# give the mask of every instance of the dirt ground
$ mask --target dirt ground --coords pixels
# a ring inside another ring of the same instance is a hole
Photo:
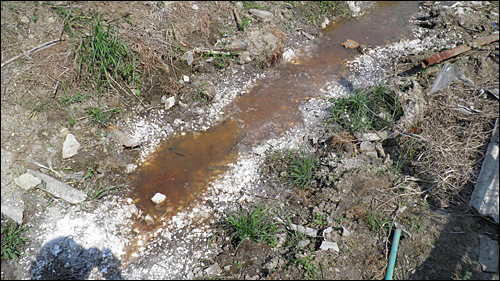
[[[361,141],[354,135],[337,132],[307,108],[321,108],[329,99],[311,99],[300,106],[301,111],[316,125],[292,129],[275,138],[246,149],[254,152],[267,143],[282,145],[299,142],[317,157],[314,179],[308,189],[298,189],[288,182],[278,181],[264,154],[241,152],[239,160],[225,168],[226,173],[210,184],[204,197],[172,218],[168,229],[150,225],[144,213],[136,208],[131,197],[134,172],[127,167],[141,165],[166,138],[223,124],[222,112],[239,96],[245,95],[264,77],[273,77],[294,60],[288,57],[289,53],[312,55],[309,51],[322,42],[324,18],[340,22],[345,18],[355,21],[376,10],[374,2],[346,3],[293,1],[217,2],[134,1],[128,2],[6,2],[1,3],[2,23],[1,149],[2,169],[2,211],[9,198],[24,210],[21,223],[27,228],[21,234],[31,239],[19,249],[21,256],[15,259],[2,259],[1,279],[49,279],[53,278],[106,279],[380,279],[385,277],[395,221],[403,228],[393,279],[499,279],[498,272],[485,272],[478,261],[480,237],[485,235],[498,243],[498,224],[478,213],[468,203],[480,170],[498,112],[498,99],[487,91],[498,88],[499,42],[488,44],[445,61],[457,66],[474,85],[457,80],[438,93],[428,94],[445,62],[422,69],[422,59],[498,31],[498,2],[422,2],[408,21],[419,46],[400,49],[394,46],[412,46],[406,38],[387,46],[361,46],[355,59],[345,64],[353,75],[350,87],[367,89],[382,81],[403,100],[404,118],[389,130],[399,133],[398,137],[378,142],[389,157],[370,157],[360,150]],[[99,13],[106,24],[118,26],[119,38],[136,54],[138,83],[134,84],[119,80],[103,92],[97,90],[91,76],[79,74],[77,50],[80,38],[90,32],[85,23],[92,13]],[[218,224],[227,214],[249,209],[256,204],[269,206],[276,217],[318,230],[314,236],[297,236],[298,241],[273,246],[246,240],[238,247],[219,232]],[[37,188],[21,192],[13,181],[27,169],[38,170],[57,178],[52,169],[74,177],[67,180],[71,187],[87,192],[92,183],[101,180],[102,186],[124,186],[111,190],[102,199],[70,204]],[[67,159],[61,159],[62,142],[70,131],[82,145],[77,154]],[[23,55],[8,64],[10,59],[44,43],[59,38],[59,42],[45,49]],[[249,12],[250,8],[269,11],[272,18],[263,19]],[[337,242],[338,250],[320,250],[323,241]],[[14,223],[2,212],[2,229]],[[167,109],[166,100],[173,97],[176,103]],[[51,168],[42,168],[27,159]],[[352,17],[358,6],[361,13]],[[6,238],[2,230],[2,248]]]

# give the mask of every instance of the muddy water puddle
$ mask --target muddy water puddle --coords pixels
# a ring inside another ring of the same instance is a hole
[[[226,110],[226,120],[220,124],[204,132],[189,132],[182,135],[178,134],[167,140],[160,147],[138,171],[133,184],[131,196],[138,208],[154,217],[157,222],[168,219],[197,200],[205,190],[208,183],[223,172],[227,164],[236,161],[240,148],[255,145],[262,141],[280,136],[291,127],[301,125],[301,113],[297,107],[309,98],[319,95],[319,90],[326,82],[344,80],[350,75],[343,62],[351,60],[358,54],[358,50],[349,50],[339,45],[347,39],[358,41],[361,45],[374,46],[395,42],[398,38],[411,36],[407,17],[418,9],[418,2],[377,2],[372,13],[359,19],[339,21],[330,25],[316,46],[296,64],[288,64],[273,71],[248,93],[236,99]],[[161,193],[167,196],[166,203],[156,206],[150,199],[157,193]]]

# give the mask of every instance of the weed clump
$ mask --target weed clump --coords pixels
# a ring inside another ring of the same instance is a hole
[[[327,122],[332,124],[339,132],[345,130],[352,132],[363,132],[367,130],[379,130],[387,126],[393,125],[403,114],[403,108],[397,96],[397,94],[382,85],[378,85],[374,90],[366,91],[354,90],[349,96],[330,100],[333,104],[331,111],[331,116]]]
[[[135,72],[135,56],[130,50],[118,37],[118,32],[116,26],[110,24],[105,28],[104,24],[99,14],[92,16],[90,34],[82,39],[78,47],[77,52],[79,59],[78,63],[79,77],[85,76],[91,79],[97,79],[97,88],[99,89],[103,86],[111,84],[110,78],[118,82],[118,78],[129,83],[134,83],[138,84],[139,79]]]
[[[227,214],[227,217],[221,224],[226,231],[228,233],[232,243],[235,243],[237,249],[245,239],[249,239],[255,242],[262,243],[267,243],[269,247],[275,247],[277,243],[277,237],[274,235],[283,231],[278,228],[278,223],[273,222],[272,215],[268,212],[270,208],[265,208],[253,205],[249,211],[241,211],[236,215]]]
[[[268,152],[264,161],[264,172],[268,173],[272,177],[276,179],[281,183],[291,183],[292,185],[301,189],[308,189],[315,177],[315,173],[318,160],[313,153],[307,153],[301,150],[275,150],[277,151]]]
[[[25,242],[30,239],[26,237],[21,237],[20,234],[26,228],[22,227],[19,227],[15,222],[11,220],[9,227],[5,226],[1,226],[1,255],[4,260],[14,259],[21,255],[19,249]]]

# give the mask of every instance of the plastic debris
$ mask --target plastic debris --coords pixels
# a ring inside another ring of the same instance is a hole
[[[434,93],[440,90],[441,88],[446,87],[452,82],[458,78],[460,80],[471,85],[474,85],[474,83],[464,75],[456,65],[452,64],[445,64],[441,70],[430,92],[430,94]]]

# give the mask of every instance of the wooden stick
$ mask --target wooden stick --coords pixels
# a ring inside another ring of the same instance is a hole
[[[18,55],[14,57],[2,64],[1,64],[0,68],[1,68],[10,63],[16,60],[20,57],[24,55],[28,55],[36,52],[50,47],[62,40],[59,38],[42,44],[28,51]]]
[[[60,41],[62,41],[62,37],[64,32],[65,23],[71,14],[72,10],[71,8],[70,12],[64,21],[61,29],[60,36],[59,38],[42,44],[26,52],[22,52],[24,53],[14,57],[2,64],[1,64],[0,68],[14,61],[23,55],[24,55],[28,56],[29,54],[37,52],[50,47],[54,45],[56,43]]]

